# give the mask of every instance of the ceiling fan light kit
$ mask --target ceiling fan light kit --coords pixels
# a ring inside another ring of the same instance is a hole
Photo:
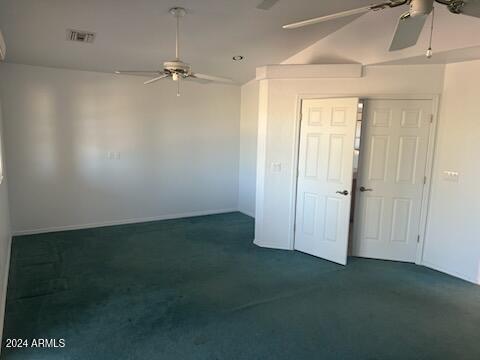
[[[135,75],[146,76],[154,76],[153,78],[144,82],[145,85],[151,84],[163,79],[169,78],[177,83],[177,96],[180,96],[180,82],[183,80],[188,80],[199,81],[202,83],[214,82],[231,84],[235,83],[231,79],[192,72],[191,66],[180,59],[180,19],[186,15],[187,11],[181,7],[173,7],[168,11],[176,18],[176,40],[175,59],[173,60],[164,62],[162,70],[155,71],[141,70],[130,71],[120,70],[115,71],[115,74]]]

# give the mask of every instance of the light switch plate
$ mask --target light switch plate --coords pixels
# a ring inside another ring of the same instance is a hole
[[[119,152],[112,151],[108,151],[107,154],[107,159],[112,160],[120,160],[121,158],[121,153]]]
[[[281,172],[282,168],[282,167],[281,163],[276,162],[272,162],[271,167],[272,172]]]

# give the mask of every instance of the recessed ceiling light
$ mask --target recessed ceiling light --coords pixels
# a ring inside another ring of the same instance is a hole
[[[234,55],[232,59],[235,61],[240,61],[244,59],[244,56],[238,55],[235,56]]]

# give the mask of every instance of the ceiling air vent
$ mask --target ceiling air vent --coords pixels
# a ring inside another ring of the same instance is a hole
[[[95,38],[95,33],[86,31],[82,31],[78,30],[68,29],[67,32],[67,40],[86,43],[93,43],[93,42]]]

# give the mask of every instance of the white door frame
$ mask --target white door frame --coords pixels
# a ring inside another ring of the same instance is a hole
[[[430,200],[432,175],[435,150],[437,138],[437,130],[440,94],[417,94],[413,95],[397,94],[388,94],[350,93],[348,94],[299,94],[296,98],[296,116],[294,124],[294,130],[293,157],[292,162],[294,170],[292,173],[292,196],[290,200],[291,213],[290,224],[290,232],[289,236],[290,240],[290,249],[294,251],[295,233],[296,209],[297,188],[299,157],[300,135],[300,128],[302,105],[302,101],[308,99],[317,99],[340,98],[357,97],[363,100],[428,100],[432,101],[432,121],[429,132],[429,137],[427,151],[427,159],[425,171],[426,181],[421,202],[421,213],[419,229],[419,240],[417,248],[415,264],[423,265],[423,253],[427,227],[428,211]]]

